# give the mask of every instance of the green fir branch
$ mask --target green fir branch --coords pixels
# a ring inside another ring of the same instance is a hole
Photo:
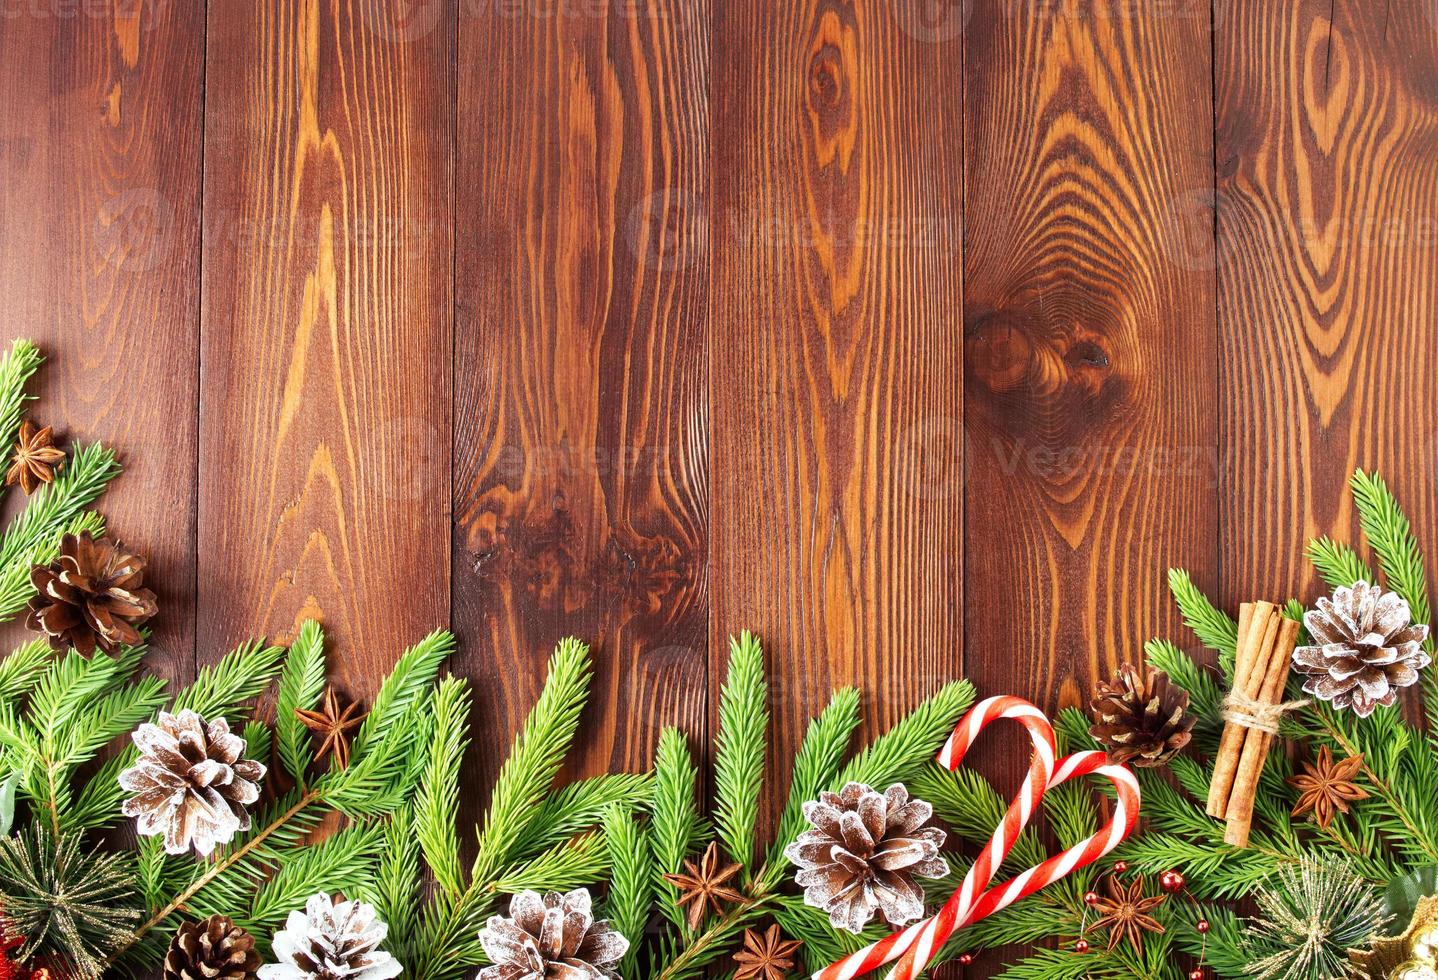
[[[33,593],[30,577],[31,566],[50,562],[58,553],[61,535],[86,530],[99,534],[104,526],[98,515],[85,513],[86,508],[97,499],[120,470],[114,453],[97,443],[76,445],[54,481],[39,488],[0,536],[0,619],[9,619],[23,608]]]
[[[697,847],[705,832],[696,803],[696,790],[698,775],[684,735],[678,729],[668,728],[661,732],[655,756],[651,828],[650,836],[656,874],[655,885],[661,911],[677,926],[682,926],[685,917],[678,903],[678,889],[658,876],[681,872],[685,858]]]
[[[850,782],[857,782],[881,789],[895,782],[904,782],[916,776],[937,753],[952,732],[959,719],[974,702],[974,689],[967,680],[948,683],[864,750],[845,767],[841,775],[829,788],[835,790]]]
[[[852,687],[834,692],[828,706],[810,723],[794,763],[789,794],[779,822],[775,839],[769,851],[764,868],[759,877],[765,890],[773,890],[789,866],[783,850],[802,832],[805,823],[803,808],[806,802],[816,799],[820,791],[833,783],[846,755],[852,738],[860,723],[859,692]]]
[[[454,816],[460,808],[459,776],[461,764],[468,746],[468,717],[471,705],[467,682],[451,677],[441,682],[433,700],[434,724],[426,767],[420,781],[415,806],[415,835],[437,887],[454,896],[465,888]]]
[[[1388,587],[1405,599],[1415,622],[1429,623],[1431,615],[1424,560],[1407,517],[1381,477],[1358,469],[1350,481],[1363,532],[1377,557]],[[1433,650],[1431,634],[1425,648]]]
[[[1328,585],[1333,588],[1348,587],[1359,581],[1377,582],[1373,572],[1352,547],[1334,541],[1326,535],[1310,541],[1307,551],[1307,556]]]
[[[648,921],[655,877],[652,853],[647,830],[636,821],[631,811],[615,803],[606,808],[602,818],[602,823],[610,870],[610,881],[605,913],[612,928],[631,940],[629,950],[618,965],[620,976],[633,976]]]
[[[1175,568],[1169,571],[1169,587],[1186,625],[1195,633],[1204,645],[1216,651],[1230,663],[1235,655],[1237,640],[1237,622],[1215,607],[1206,596],[1196,587],[1187,571]]]
[[[514,852],[517,859],[530,857],[570,837],[599,825],[605,812],[614,805],[630,808],[648,807],[650,801],[653,779],[649,774],[615,773],[596,776],[566,785],[550,793],[534,812],[514,846]]]
[[[26,393],[25,387],[45,359],[39,349],[32,341],[25,339],[14,339],[10,348],[0,359],[0,449],[8,460],[18,437],[18,431],[27,403],[34,400],[35,396]]]
[[[323,693],[326,677],[325,636],[318,622],[307,619],[301,626],[286,656],[277,689],[275,716],[275,726],[279,758],[291,778],[301,786],[307,785],[307,773],[314,761],[313,748],[309,730],[296,713],[302,710],[313,710]]]
[[[550,661],[547,682],[497,779],[472,871],[474,881],[489,882],[514,858],[514,849],[526,825],[545,800],[577,730],[580,714],[586,701],[590,671],[588,646],[571,637],[560,641]]]
[[[714,777],[715,781],[715,828],[718,839],[731,858],[747,870],[754,856],[757,844],[755,832],[763,781],[769,717],[762,647],[752,634],[745,630],[738,639],[731,639],[728,673],[721,691],[718,732],[715,741]]]

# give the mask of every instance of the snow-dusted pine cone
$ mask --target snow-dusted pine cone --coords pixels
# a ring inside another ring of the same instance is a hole
[[[131,736],[140,753],[138,761],[118,777],[122,788],[135,794],[122,805],[124,815],[137,818],[137,833],[148,836],[163,834],[167,853],[184,854],[192,844],[201,855],[209,855],[216,846],[229,842],[236,833],[250,828],[250,818],[246,807],[256,801],[266,767],[259,762],[241,758],[246,748],[245,740],[232,733],[223,717],[207,722],[191,709],[174,715],[161,711],[156,724],[144,724]]]
[[[804,832],[786,848],[785,855],[800,868],[794,879],[805,891],[805,903],[828,912],[832,926],[859,933],[878,910],[891,925],[901,926],[920,918],[924,913],[923,890],[915,877],[941,877],[949,873],[948,865],[939,852],[947,836],[941,829],[922,826],[932,817],[932,806],[919,799],[910,800],[906,787],[895,783],[882,795],[864,784],[848,783],[838,794],[822,792],[818,801],[806,802],[803,813],[814,829]]]
[[[305,911],[291,911],[282,931],[275,934],[272,949],[280,962],[259,967],[259,980],[390,980],[402,972],[402,964],[380,948],[387,935],[387,925],[378,919],[373,906],[357,901],[333,901],[327,894],[316,894],[308,900]]]
[[[524,891],[512,896],[509,918],[494,915],[480,934],[480,942],[493,965],[479,972],[477,980],[598,980],[617,977],[612,966],[621,960],[631,944],[624,936],[611,929],[607,921],[593,921],[590,892],[582,888],[565,894]]]
[[[1395,704],[1400,689],[1418,682],[1420,672],[1432,659],[1421,647],[1428,635],[1428,625],[1412,623],[1409,604],[1397,594],[1359,580],[1351,587],[1338,587],[1331,598],[1319,598],[1316,609],[1305,612],[1304,622],[1316,645],[1297,648],[1291,656],[1296,670],[1308,676],[1302,690],[1330,703],[1337,709],[1350,708],[1360,717],[1368,717],[1377,707]]]

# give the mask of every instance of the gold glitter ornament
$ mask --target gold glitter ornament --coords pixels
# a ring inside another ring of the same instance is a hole
[[[1366,949],[1349,951],[1349,957],[1355,968],[1355,974],[1368,980],[1438,980],[1438,895],[1427,895],[1417,902],[1409,925],[1400,935],[1374,938]]]

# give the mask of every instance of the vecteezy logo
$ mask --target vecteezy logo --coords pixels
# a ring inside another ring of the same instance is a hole
[[[914,493],[920,500],[945,500],[963,492],[966,478],[967,459],[964,450],[963,426],[959,419],[945,416],[931,416],[917,422],[904,433],[898,448],[900,471],[914,476]]]
[[[973,0],[896,0],[895,11],[901,27],[910,36],[926,43],[939,43],[955,40],[960,37],[972,14]]]
[[[1196,272],[1212,271],[1220,264],[1219,244],[1215,234],[1216,223],[1227,202],[1224,193],[1211,187],[1204,187],[1181,192],[1173,196],[1159,218],[1162,224],[1159,230],[1165,253],[1172,262],[1186,270]]]
[[[678,271],[693,265],[703,253],[707,245],[708,219],[703,199],[698,194],[675,188],[663,188],[641,199],[630,211],[626,225],[626,238],[630,249],[645,267],[663,271]]]
[[[392,42],[405,43],[420,39],[430,34],[440,25],[445,9],[444,0],[361,0],[360,7],[361,18],[375,35]]]
[[[99,259],[126,273],[142,273],[156,268],[169,255],[174,222],[173,210],[169,202],[155,187],[145,187],[123,191],[106,200],[97,211],[94,224],[94,246]]]

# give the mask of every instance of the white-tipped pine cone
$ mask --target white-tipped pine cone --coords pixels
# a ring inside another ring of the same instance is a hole
[[[949,873],[947,862],[939,853],[947,835],[941,829],[922,826],[932,817],[932,806],[919,799],[910,800],[906,787],[896,783],[882,795],[863,784],[849,783],[837,794],[826,792],[804,805],[804,815],[814,829],[804,832],[786,848],[785,855],[800,868],[794,879],[805,891],[805,902],[828,913],[832,926],[859,933],[878,910],[893,927],[919,919],[924,913],[923,890],[915,877],[941,877]]]
[[[492,965],[479,972],[477,980],[608,980],[617,976],[613,968],[629,950],[629,941],[603,921],[593,921],[590,892],[583,888],[564,894],[523,891],[512,897],[509,917],[492,916],[478,937]]]
[[[334,901],[326,894],[316,894],[309,899],[304,911],[291,911],[283,929],[274,936],[273,951],[280,962],[261,966],[258,973],[259,980],[390,980],[402,972],[402,964],[379,947],[387,935],[387,925],[378,919],[374,906],[357,901]]]
[[[236,833],[250,828],[247,806],[257,801],[266,766],[256,761],[241,758],[246,748],[245,740],[232,733],[223,717],[209,722],[190,709],[174,715],[161,711],[156,724],[142,724],[132,737],[141,757],[118,777],[122,788],[136,795],[123,802],[122,813],[137,818],[137,833],[148,836],[163,834],[167,853],[185,853],[192,845],[200,855],[209,855],[216,846],[231,841]]]
[[[1359,580],[1351,587],[1339,587],[1330,598],[1319,598],[1316,609],[1307,612],[1303,620],[1316,645],[1297,648],[1291,656],[1296,669],[1307,676],[1303,690],[1333,704],[1336,709],[1350,708],[1361,717],[1368,717],[1377,707],[1395,704],[1400,689],[1416,683],[1420,672],[1432,659],[1421,648],[1428,635],[1428,625],[1412,624],[1409,604],[1397,594]]]

